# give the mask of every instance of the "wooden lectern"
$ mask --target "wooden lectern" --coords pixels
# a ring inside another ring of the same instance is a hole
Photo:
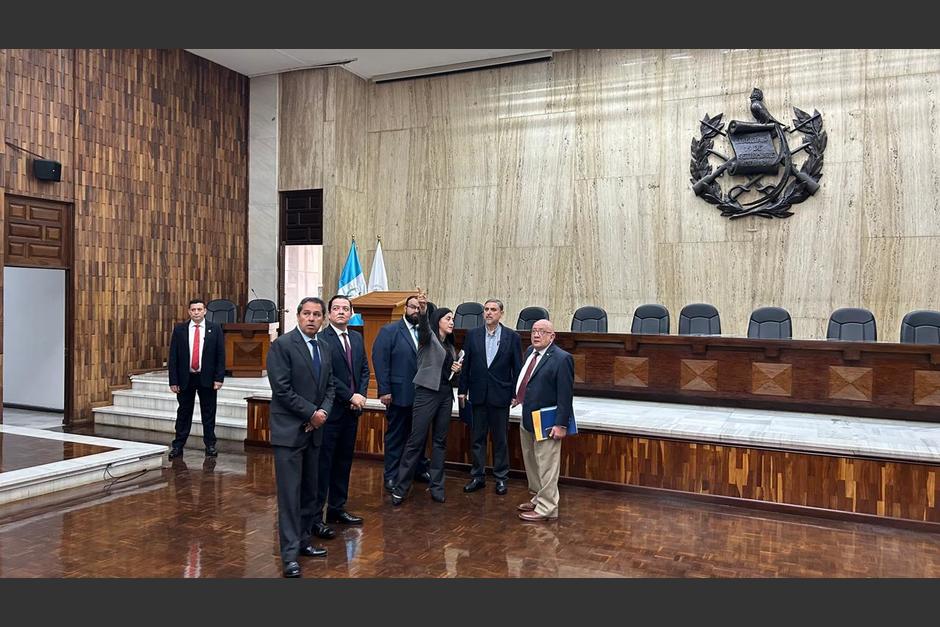
[[[377,388],[374,366],[372,362],[372,348],[379,331],[384,325],[402,319],[406,299],[410,296],[415,295],[415,291],[380,291],[370,293],[353,299],[352,303],[355,312],[361,314],[364,322],[363,333],[366,353],[369,361],[370,371],[370,380],[367,397],[377,398]]]
[[[225,341],[226,370],[231,372],[232,377],[265,377],[266,358],[270,342],[270,325],[266,323],[226,323],[222,325]]]

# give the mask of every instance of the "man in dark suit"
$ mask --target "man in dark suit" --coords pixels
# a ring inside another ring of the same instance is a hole
[[[551,322],[543,319],[536,322],[531,329],[531,346],[526,355],[517,385],[513,406],[522,403],[522,421],[520,425],[520,436],[524,463],[530,491],[535,494],[530,501],[524,502],[517,507],[520,519],[533,522],[557,519],[559,495],[557,486],[561,459],[561,440],[566,436],[569,420],[573,413],[573,402],[574,362],[571,355],[553,344],[555,333]],[[536,442],[532,420],[532,411],[557,406],[555,425],[550,428],[549,439]]]
[[[517,333],[500,323],[505,308],[500,300],[490,299],[483,304],[485,326],[468,330],[463,344],[464,364],[459,381],[458,396],[461,405],[467,401],[467,392],[472,406],[472,458],[471,481],[464,486],[464,492],[473,492],[485,486],[485,466],[487,446],[487,431],[491,433],[493,444],[493,471],[496,494],[506,495],[509,464],[507,437],[509,412],[521,366],[522,357],[521,342]]]
[[[348,493],[349,480],[359,419],[366,402],[370,371],[362,337],[359,332],[348,329],[349,320],[354,313],[351,301],[347,296],[337,295],[330,299],[328,306],[329,325],[317,335],[336,358],[333,365],[333,378],[336,391],[332,410],[323,429],[323,441],[320,452],[317,500],[315,504],[313,533],[319,537],[328,539],[335,537],[335,531],[327,523],[361,525],[363,520],[345,510]],[[327,507],[325,524],[321,516],[325,502]]]
[[[306,297],[297,307],[297,328],[277,339],[269,349],[266,366],[271,387],[270,422],[271,442],[274,453],[278,508],[278,528],[284,577],[300,577],[301,571],[297,555],[316,557],[327,555],[326,549],[309,545],[313,523],[320,516],[314,509],[317,497],[319,453],[324,431],[322,427],[332,409],[335,395],[332,367],[335,358],[327,346],[316,339],[324,318],[325,305],[320,298]]]
[[[417,333],[420,311],[417,295],[408,297],[405,304],[405,312],[402,320],[385,325],[379,332],[373,345],[372,356],[379,398],[386,408],[386,431],[384,441],[384,477],[385,489],[390,492],[394,489],[405,444],[412,429],[412,414],[415,388],[413,380],[417,372],[416,358],[418,345]],[[418,463],[415,478],[426,483],[430,483],[429,460],[422,455]]]
[[[172,442],[169,459],[181,456],[190,432],[196,395],[199,395],[205,452],[207,457],[217,457],[215,430],[215,420],[217,392],[223,385],[225,370],[225,357],[223,333],[220,325],[205,320],[206,308],[203,299],[195,298],[188,303],[190,320],[176,325],[171,336],[168,364],[169,385],[172,392],[177,395],[178,407],[175,428],[176,435]]]

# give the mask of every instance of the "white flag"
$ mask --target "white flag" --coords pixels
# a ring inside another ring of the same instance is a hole
[[[376,249],[368,287],[368,292],[379,291],[388,291],[388,282],[381,245],[381,241],[379,241]]]

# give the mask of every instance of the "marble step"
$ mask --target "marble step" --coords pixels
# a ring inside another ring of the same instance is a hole
[[[131,390],[117,390],[112,393],[112,404],[116,407],[126,407],[145,410],[155,410],[175,413],[178,405],[176,396],[171,392],[152,392],[133,389]],[[232,399],[221,397],[216,401],[216,413],[217,421],[220,417],[247,420],[247,401],[240,399]],[[200,416],[200,402],[197,394],[195,405],[194,414]]]
[[[93,409],[95,424],[141,429],[169,433],[175,433],[176,412],[128,407],[117,407],[112,405]],[[216,421],[215,434],[218,439],[244,441],[247,435],[247,416],[236,418],[217,416]],[[200,417],[197,410],[194,414],[190,436],[190,442],[194,437],[200,442],[203,431]]]
[[[236,379],[227,379],[222,387],[218,392],[218,399],[244,400],[248,396],[259,394],[270,396],[270,388],[265,379],[263,385],[259,383],[254,385],[245,384]],[[162,378],[132,376],[132,389],[146,392],[172,394],[169,389],[168,379],[165,374]]]

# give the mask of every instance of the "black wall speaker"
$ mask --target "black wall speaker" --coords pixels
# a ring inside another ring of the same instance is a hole
[[[47,181],[61,181],[61,163],[53,160],[41,159],[33,159],[33,172],[35,177],[40,180]]]

